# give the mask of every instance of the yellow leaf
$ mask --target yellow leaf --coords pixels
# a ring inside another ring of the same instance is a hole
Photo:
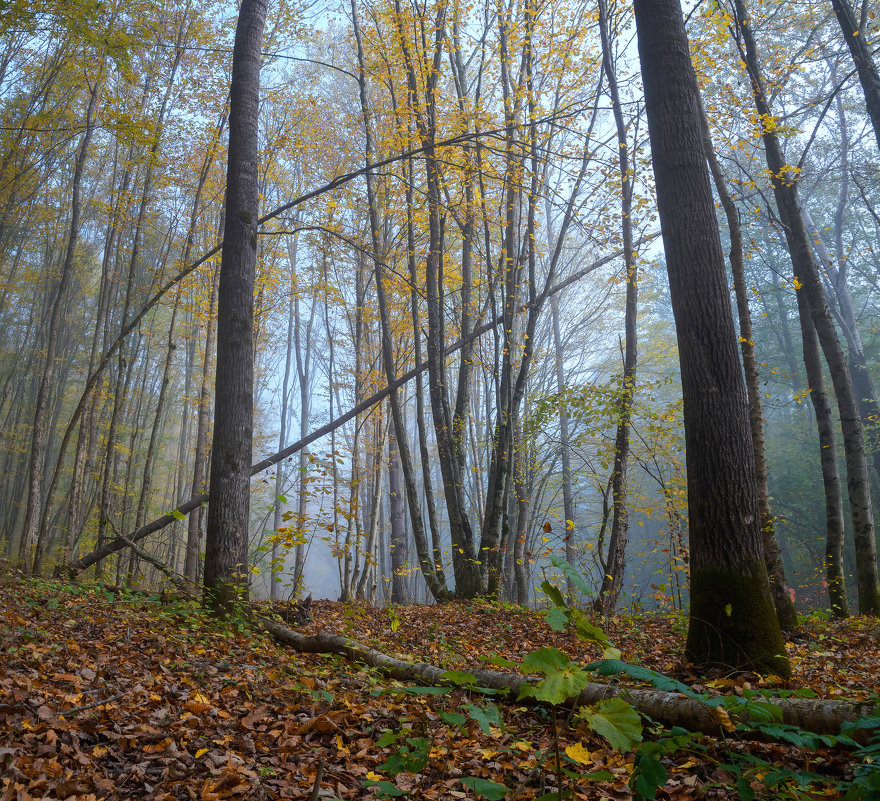
[[[592,765],[594,761],[590,751],[583,746],[580,742],[566,747],[565,751],[566,755],[579,764],[588,765]]]
[[[367,771],[366,778],[371,781],[382,781],[382,776],[372,771]]]
[[[208,753],[209,749],[207,748],[202,748],[197,751],[195,755],[195,758],[199,758],[207,753]]]
[[[726,710],[722,706],[711,708],[708,709],[709,713],[715,722],[728,731],[735,731],[735,726]]]
[[[342,753],[346,754],[350,754],[350,750],[343,742],[341,736],[337,733],[336,738],[337,750]]]

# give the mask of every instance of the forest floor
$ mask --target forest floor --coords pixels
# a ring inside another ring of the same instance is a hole
[[[566,799],[632,799],[639,753],[619,753],[570,713],[498,701],[465,686],[447,691],[409,687],[338,657],[301,654],[279,645],[254,625],[237,620],[218,623],[203,615],[195,603],[7,575],[0,578],[0,801],[33,799],[367,799],[398,796],[416,799],[535,799],[557,791],[560,774]],[[485,602],[387,608],[316,601],[305,634],[332,630],[395,656],[458,670],[485,666],[497,655],[517,663],[529,652],[551,644],[585,663],[601,655],[572,637],[550,630],[539,613]],[[655,753],[666,774],[655,796],[660,799],[789,798],[870,798],[872,756],[833,744],[794,745],[743,739],[734,731],[715,736],[682,734]],[[835,623],[812,615],[787,645],[795,676],[787,690],[810,690],[825,698],[875,699],[880,685],[880,627],[875,619],[857,618]],[[708,692],[739,694],[769,682],[755,678],[701,680],[680,664],[686,620],[678,614],[612,618],[604,628],[624,659],[674,676]],[[646,740],[657,742],[658,733],[646,726]],[[862,774],[860,790],[850,783]]]

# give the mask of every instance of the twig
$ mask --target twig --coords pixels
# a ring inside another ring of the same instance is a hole
[[[60,713],[59,717],[65,717],[77,714],[82,711],[97,707],[112,702],[121,698],[131,691],[127,690],[103,699],[88,704],[73,708],[64,712]]]
[[[324,760],[322,758],[318,765],[316,774],[311,794],[310,795],[310,801],[318,801],[320,789],[324,768]]]

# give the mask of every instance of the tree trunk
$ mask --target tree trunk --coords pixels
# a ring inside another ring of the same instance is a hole
[[[702,670],[715,665],[792,675],[771,598],[763,557],[754,462],[745,389],[739,363],[723,255],[703,151],[698,89],[678,0],[635,0],[635,15],[659,211],[680,355],[687,462],[691,557],[691,603],[686,658]]]
[[[843,437],[847,468],[847,479],[856,551],[856,567],[860,613],[880,614],[880,581],[878,577],[875,535],[868,471],[862,425],[849,370],[824,293],[819,272],[806,231],[795,176],[791,175],[773,126],[767,124],[762,135],[778,211],[783,224],[794,273],[798,283],[797,292],[804,294],[829,370],[836,395]],[[756,109],[762,119],[774,119],[765,93],[759,60],[745,6],[742,0],[735,0],[738,23],[745,47],[746,63],[751,81]]]
[[[215,271],[212,277],[207,322],[198,405],[195,449],[192,480],[192,498],[206,492],[205,478],[208,461],[208,436],[211,406],[210,399],[212,367],[216,332],[216,317],[215,312],[219,287],[219,271]],[[199,558],[203,515],[201,511],[188,519],[186,552],[184,562],[184,576],[193,583],[197,583],[199,576]],[[221,214],[221,230],[223,225]]]
[[[707,120],[701,102],[701,119],[703,128],[704,150],[727,221],[731,247],[729,257],[733,279],[740,329],[739,339],[749,406],[749,419],[754,453],[760,518],[764,556],[773,600],[780,626],[785,632],[797,629],[797,615],[790,593],[775,532],[769,492],[765,449],[763,407],[745,275],[742,234],[739,216],[736,206],[728,191],[724,175],[715,153]]]
[[[394,389],[389,396],[389,403],[396,442],[406,484],[406,494],[410,504],[411,517],[420,565],[428,587],[435,599],[442,600],[449,594],[438,562],[429,557],[423,521],[418,505],[408,439],[398,392]],[[396,369],[391,338],[391,327],[385,286],[383,254],[380,247],[377,203],[373,172],[368,170],[365,176],[369,214],[371,242],[376,280],[376,289],[380,320],[382,361],[386,378],[389,384],[393,384],[396,377]],[[365,153],[367,162],[371,164],[373,157],[371,111],[358,16],[355,2],[352,0],[352,17],[357,46],[361,111],[365,134]],[[414,243],[407,243],[412,246],[408,256],[414,260]],[[412,231],[411,220],[408,220],[408,239]],[[421,335],[417,329],[414,333],[417,340]]]
[[[880,149],[880,75],[872,57],[870,41],[866,40],[864,20],[859,24],[849,0],[830,0],[843,35],[854,61],[864,93],[866,109],[871,120],[878,146]]]
[[[565,560],[575,567],[577,558],[572,483],[571,454],[568,407],[564,395],[565,389],[564,356],[559,320],[558,302],[555,296],[550,301],[553,332],[556,380],[557,392],[560,398],[559,416],[560,426],[561,475],[563,495],[563,509],[565,521]],[[575,586],[571,579],[566,577],[566,586],[570,599],[575,591]]]
[[[232,63],[225,224],[219,286],[214,435],[211,462],[204,585],[206,603],[216,614],[230,614],[238,601],[246,599],[248,590],[247,559],[253,419],[253,293],[257,246],[258,192],[258,129],[261,45],[266,13],[266,0],[242,0],[237,24]]]
[[[389,463],[388,470],[390,521],[390,542],[392,583],[390,599],[392,603],[405,604],[410,602],[407,581],[408,545],[408,537],[405,524],[404,511],[403,485],[398,444],[394,426],[389,431]]]
[[[86,125],[75,160],[71,191],[71,218],[66,251],[56,292],[52,302],[47,334],[46,355],[37,392],[32,430],[26,505],[23,532],[18,555],[25,568],[32,567],[34,573],[39,573],[44,554],[38,543],[38,539],[41,505],[47,503],[43,497],[43,484],[46,455],[46,416],[56,363],[56,357],[62,320],[62,313],[66,306],[68,290],[73,279],[74,263],[80,228],[82,178],[89,146],[94,129],[93,122],[95,110],[100,92],[100,83],[96,82],[91,90],[86,116]]]
[[[276,640],[304,653],[336,653],[349,660],[376,668],[399,681],[450,687],[448,672],[445,668],[422,663],[411,663],[391,657],[377,650],[345,637],[326,632],[311,636],[303,635],[267,618],[260,618],[260,623]],[[589,683],[578,696],[567,699],[562,705],[576,709],[611,697],[621,697],[650,719],[672,726],[678,726],[708,734],[718,734],[720,727],[718,718],[712,714],[715,708],[680,693],[616,686],[611,684]],[[843,723],[851,722],[873,713],[874,705],[872,701],[856,702],[841,700],[809,699],[792,697],[767,699],[779,710],[782,723],[821,734],[839,734]],[[498,698],[506,697],[519,704],[520,689],[536,680],[518,674],[482,669],[472,669],[479,686],[499,691]],[[739,716],[733,716],[735,722],[748,722],[748,711]],[[766,737],[766,731],[759,731],[759,737]]]
[[[625,342],[623,364],[623,373],[617,412],[618,416],[611,481],[613,509],[607,559],[601,586],[594,605],[595,611],[608,615],[614,610],[623,587],[628,526],[627,491],[627,467],[630,445],[630,429],[636,381],[637,357],[637,325],[638,297],[637,270],[633,245],[632,210],[633,177],[630,168],[629,151],[627,145],[627,130],[623,117],[609,38],[606,0],[599,0],[599,27],[602,46],[604,70],[607,79],[618,142],[619,171],[621,183],[621,221],[626,287],[625,314]]]

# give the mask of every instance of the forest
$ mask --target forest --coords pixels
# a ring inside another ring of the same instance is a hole
[[[877,5],[839,0],[780,2],[641,0],[462,2],[255,0],[4,0],[0,1],[0,590],[2,600],[0,798],[656,798],[880,798],[880,717],[876,717],[880,598],[873,504],[880,498],[880,413],[876,394],[880,244],[880,86]]]

